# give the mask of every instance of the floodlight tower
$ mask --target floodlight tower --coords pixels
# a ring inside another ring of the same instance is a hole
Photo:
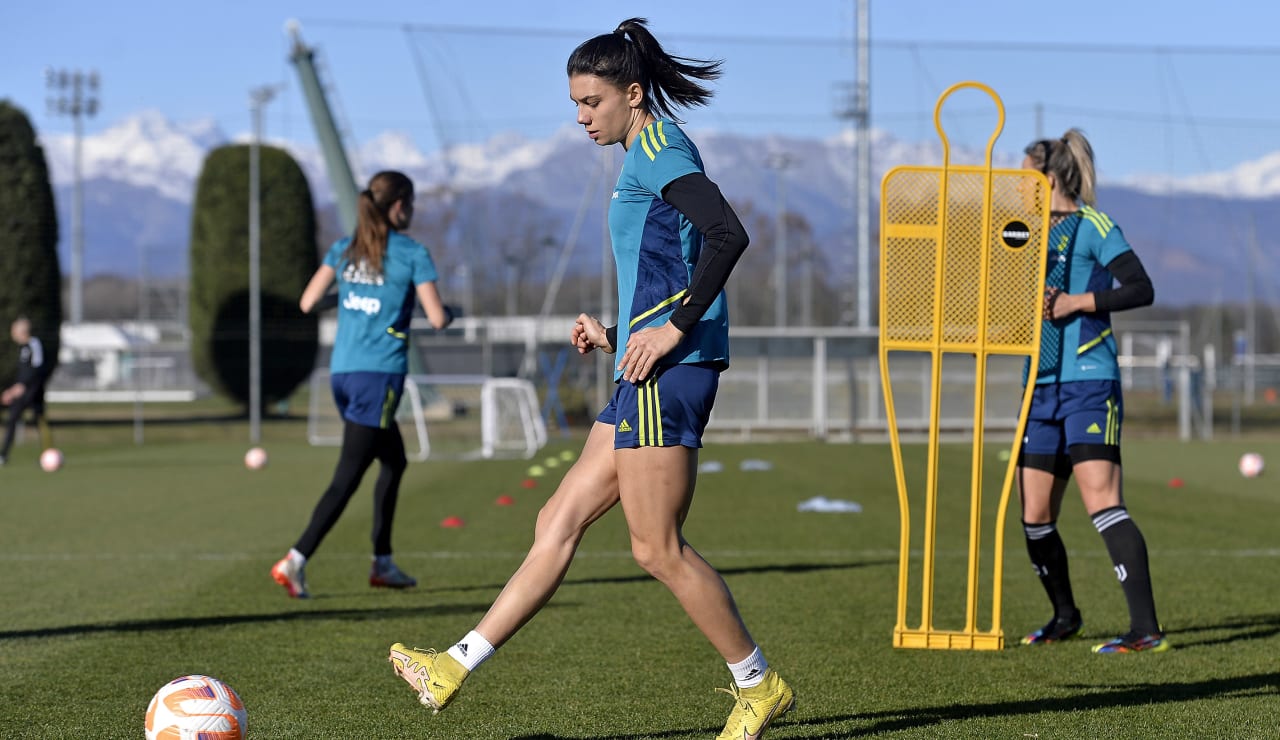
[[[48,112],[52,115],[66,115],[72,118],[74,133],[71,267],[70,280],[70,319],[75,325],[83,321],[83,259],[84,241],[83,218],[82,155],[83,117],[93,117],[98,110],[100,79],[96,71],[85,72],[46,68],[45,75],[46,80]]]
[[[856,0],[855,41],[856,66],[854,83],[841,83],[838,88],[835,117],[853,122],[855,157],[853,176],[854,192],[853,204],[856,239],[855,250],[856,268],[853,272],[856,283],[856,294],[848,301],[854,305],[843,307],[841,321],[854,320],[859,328],[870,328],[871,302],[870,260],[871,240],[871,156],[870,125],[870,55],[869,0]]]
[[[786,189],[785,172],[796,164],[796,158],[786,152],[779,152],[768,155],[764,166],[776,172],[777,204],[774,275],[775,300],[774,321],[775,326],[782,327],[787,325],[787,297],[788,251],[786,217]]]
[[[871,288],[869,255],[871,247],[870,216],[871,202],[870,79],[869,0],[857,0],[857,36],[856,119],[858,135],[857,179],[858,183],[858,279],[857,323],[860,328],[870,328],[870,302]]]
[[[249,385],[250,441],[255,444],[261,441],[261,312],[260,257],[260,143],[262,136],[262,115],[264,106],[271,101],[279,90],[281,86],[263,86],[250,90],[250,106],[253,128],[249,161]]]

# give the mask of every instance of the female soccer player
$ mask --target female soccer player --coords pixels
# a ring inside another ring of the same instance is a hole
[[[616,391],[591,429],[581,455],[540,512],[530,552],[478,625],[444,654],[392,645],[389,658],[398,674],[413,687],[421,702],[439,711],[454,699],[462,681],[545,605],[563,579],[586,528],[620,502],[628,524],[635,562],[666,586],[725,661],[733,675],[735,704],[721,738],[753,738],[794,705],[794,692],[769,665],[745,627],[723,578],[685,541],[681,528],[692,502],[701,437],[712,407],[720,373],[728,364],[728,327],[723,286],[748,242],[747,233],[717,187],[705,174],[698,151],[677,125],[672,109],[705,104],[712,94],[695,80],[717,79],[721,64],[667,55],[641,19],[629,19],[612,32],[588,40],[574,50],[567,63],[570,96],[577,107],[577,121],[600,147],[620,143],[627,152],[610,205],[609,221],[619,283],[619,314],[612,328],[582,313],[569,338],[580,353],[622,350],[615,372]]]
[[[401,477],[407,465],[403,441],[394,417],[407,373],[408,330],[416,293],[433,328],[445,328],[453,318],[442,302],[436,286],[437,272],[427,248],[401,233],[409,227],[413,215],[414,189],[410,179],[398,171],[376,173],[359,197],[356,233],[335,243],[305,289],[299,304],[304,313],[316,308],[336,278],[338,285],[338,327],[330,364],[333,396],[344,422],[341,454],[331,482],[315,507],[309,524],[289,553],[271,568],[272,577],[295,599],[309,596],[303,567],[336,522],[374,459],[381,463],[374,492],[373,557],[369,581],[373,587],[404,588],[416,586],[416,580],[402,572],[392,560],[391,531]]]
[[[1150,305],[1155,295],[1143,265],[1111,218],[1096,210],[1094,154],[1082,132],[1072,128],[1061,139],[1036,141],[1025,150],[1024,168],[1042,171],[1051,185],[1051,222],[1040,360],[1017,474],[1028,553],[1056,612],[1046,625],[1021,639],[1024,645],[1046,644],[1078,636],[1084,622],[1072,596],[1065,546],[1055,526],[1069,479],[1074,473],[1085,507],[1105,543],[1126,598],[1130,615],[1130,631],[1092,648],[1096,653],[1161,652],[1170,648],[1155,612],[1145,539],[1128,513],[1123,499],[1120,445],[1123,404],[1110,313]]]

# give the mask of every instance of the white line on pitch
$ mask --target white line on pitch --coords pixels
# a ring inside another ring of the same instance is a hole
[[[0,553],[0,562],[115,561],[270,561],[279,556],[275,550],[268,553],[235,552],[221,553],[161,552],[151,553]],[[705,558],[764,558],[793,560],[800,558],[843,559],[897,559],[897,549],[869,549],[865,550],[709,550],[700,552]],[[1207,557],[1240,559],[1263,558],[1280,558],[1280,548],[1261,548],[1257,549],[1185,549],[1153,550],[1151,554],[1158,557]],[[402,559],[519,560],[527,554],[523,551],[397,551],[396,557]],[[631,559],[632,553],[626,550],[610,551],[582,551],[577,554],[577,559]],[[324,552],[321,559],[368,559],[370,555],[350,552]],[[967,550],[939,550],[936,555],[947,559],[967,557]],[[1104,551],[1073,551],[1072,557],[1107,557]],[[922,554],[914,549],[911,556],[918,557]]]

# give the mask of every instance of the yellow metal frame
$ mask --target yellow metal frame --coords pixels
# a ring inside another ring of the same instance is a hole
[[[988,357],[995,355],[1029,356],[1032,368],[1038,365],[1049,221],[1049,184],[1038,171],[992,169],[992,151],[1005,122],[1004,105],[991,87],[972,81],[955,84],[938,97],[933,120],[943,145],[943,167],[897,167],[885,174],[881,192],[881,232],[880,363],[899,499],[901,520],[897,618],[893,639],[894,647],[999,650],[1005,642],[1000,623],[1005,517],[1034,384],[1027,382],[995,519],[991,629],[978,628],[978,588],[982,535],[982,478]],[[936,553],[939,438],[942,360],[947,352],[976,358],[965,628],[961,632],[934,628],[934,569]],[[900,435],[893,400],[887,353],[896,349],[930,354],[932,362],[924,516],[921,615],[919,627],[907,627],[907,609],[911,522]],[[968,88],[984,91],[995,103],[999,118],[988,142],[983,166],[952,166],[949,142],[941,122],[942,105],[955,91]],[[1015,248],[1010,245],[1008,224],[1016,221],[1027,226],[1026,243]],[[981,221],[973,221],[980,187]],[[993,189],[1000,184],[1003,199],[993,202]],[[959,192],[967,182],[967,201]],[[932,295],[927,289],[932,267]]]

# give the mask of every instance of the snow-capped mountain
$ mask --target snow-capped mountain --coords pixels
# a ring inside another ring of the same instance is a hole
[[[175,123],[157,111],[143,111],[83,140],[83,175],[86,180],[104,178],[152,189],[167,197],[189,202],[204,156],[209,150],[230,140],[211,118]],[[547,139],[531,140],[518,133],[500,134],[483,143],[456,145],[447,158],[424,154],[406,131],[385,131],[359,146],[352,154],[353,166],[366,174],[389,167],[411,172],[434,185],[448,179],[453,189],[466,190],[499,186],[516,177],[533,172],[570,150],[580,155],[594,147],[574,124],[568,124]],[[1243,163],[1224,171],[1177,177],[1141,173],[1102,184],[1158,195],[1177,194],[1243,199],[1280,198],[1280,154],[1279,150],[1256,161]],[[851,134],[847,132],[827,140],[774,138],[746,139],[733,134],[695,129],[693,133],[711,169],[748,164],[762,153],[801,150],[789,174],[802,181],[824,163],[845,166],[831,171],[845,180],[851,177],[852,160],[842,155],[833,164],[829,155],[852,152]],[[901,163],[937,164],[942,154],[937,141],[923,143],[899,140],[885,131],[873,131],[873,180],[878,181],[886,170]],[[41,137],[55,185],[69,185],[73,176],[73,139],[69,133]],[[273,140],[269,143],[287,148],[304,167],[321,202],[327,201],[327,179],[319,151],[287,141]],[[1017,167],[1015,155],[997,153],[996,166]],[[977,155],[962,150],[952,155],[954,161],[973,162]]]
[[[1141,175],[1123,179],[1120,183],[1132,189],[1157,195],[1175,194],[1184,195],[1204,195],[1223,198],[1250,199],[1280,197],[1280,150],[1255,161],[1243,163],[1228,170],[1176,178],[1160,176]]]
[[[135,115],[96,135],[85,136],[82,142],[82,175],[85,180],[107,179],[154,191],[164,197],[185,202],[190,202],[194,182],[207,151],[225,141],[226,137],[211,120],[174,124],[157,111],[146,111]],[[74,176],[74,138],[69,134],[41,137],[55,186],[70,185]]]
[[[483,142],[456,145],[447,155],[421,152],[407,132],[384,131],[349,153],[359,181],[382,168],[408,172],[423,194],[449,193],[479,226],[469,229],[466,240],[493,244],[528,237],[531,222],[561,240],[581,207],[584,217],[580,230],[583,254],[597,255],[605,184],[611,185],[621,161],[622,149],[597,147],[572,123],[545,138],[533,139],[518,133],[501,134]],[[136,274],[144,262],[150,274],[181,274],[185,271],[190,205],[205,154],[229,139],[211,120],[173,122],[153,110],[135,115],[83,140],[83,170],[86,199],[86,273]],[[1159,300],[1180,303],[1229,299],[1234,277],[1248,273],[1248,234],[1268,235],[1280,232],[1280,156],[1280,152],[1226,171],[1183,178],[1139,177],[1102,184],[1102,204],[1138,248],[1156,283]],[[777,136],[749,137],[723,131],[690,129],[710,174],[734,205],[758,218],[754,242],[769,247],[771,223],[783,195],[787,212],[801,215],[811,227],[814,242],[833,265],[847,264],[851,240],[854,167],[851,133],[821,140]],[[935,164],[941,160],[940,143],[903,141],[882,130],[872,134],[873,197],[885,171],[902,163]],[[68,255],[73,143],[70,134],[42,136],[64,227],[62,253]],[[332,199],[322,157],[316,149],[285,141],[270,141],[289,150],[308,175],[318,207],[330,208]],[[980,158],[972,151],[954,150],[952,161],[972,164]],[[1017,167],[1015,154],[997,155],[997,167]],[[786,154],[785,168],[770,167],[771,155]],[[514,207],[529,215],[526,221],[510,218]]]

